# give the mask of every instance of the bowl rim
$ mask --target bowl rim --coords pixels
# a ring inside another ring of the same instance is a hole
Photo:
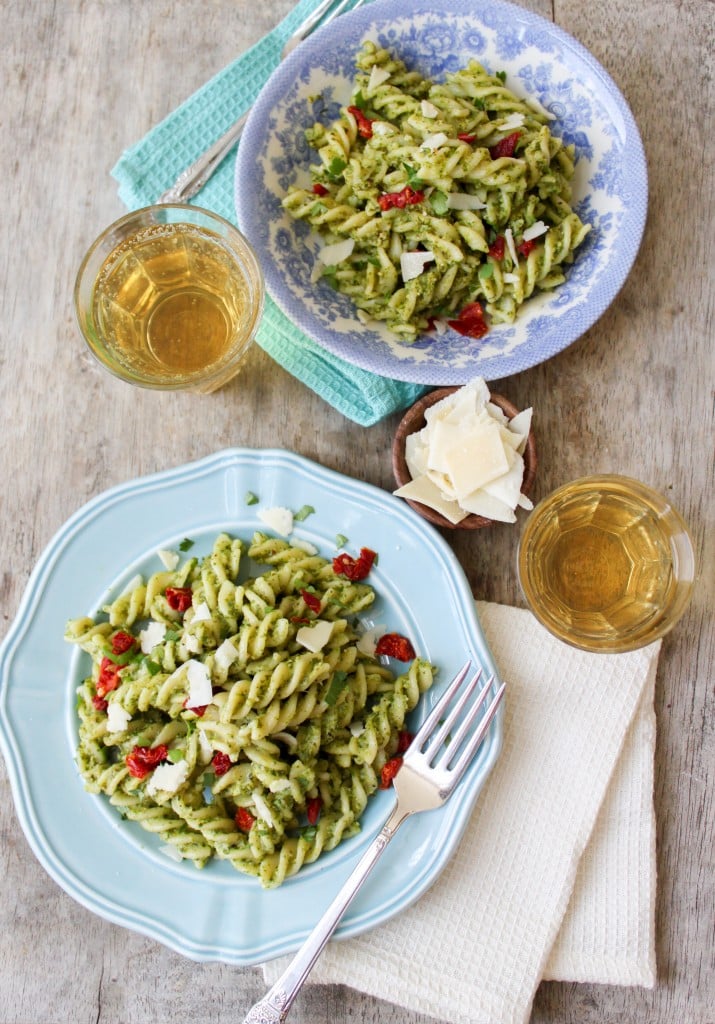
[[[392,443],[392,467],[396,482],[400,487],[412,480],[405,458],[405,441],[407,436],[420,430],[426,425],[425,412],[439,401],[461,389],[464,385],[443,386],[427,393],[407,409],[397,427]],[[496,521],[476,514],[470,514],[455,525],[437,511],[413,499],[403,498],[416,512],[436,526],[447,529],[464,529],[473,530],[495,525]],[[528,496],[533,488],[538,460],[534,433],[532,426],[528,433],[524,455],[524,476],[521,489],[522,493]],[[490,401],[497,405],[510,420],[519,413],[519,409],[506,397],[497,392],[490,392]]]

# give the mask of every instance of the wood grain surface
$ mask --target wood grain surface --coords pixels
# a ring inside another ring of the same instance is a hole
[[[111,485],[209,454],[225,446],[285,447],[340,471],[392,489],[391,442],[399,414],[367,430],[350,422],[254,348],[246,372],[213,397],[144,393],[111,379],[92,363],[77,335],[71,303],[74,275],[85,248],[100,230],[124,211],[108,171],[126,148],[287,13],[291,0],[260,4],[245,0],[2,0],[0,179],[5,197],[2,210],[0,388],[1,630],[7,632],[35,561],[56,531],[81,504]],[[657,986],[653,990],[544,982],[535,996],[532,1024],[711,1024],[715,1023],[714,845],[715,705],[713,690],[713,276],[711,258],[713,211],[713,3],[708,0],[649,0],[615,5],[611,0],[520,0],[573,34],[606,68],[630,103],[645,144],[650,174],[650,210],[642,249],[621,292],[599,321],[569,349],[539,367],[491,384],[519,407],[534,405],[539,461],[535,498],[568,479],[594,472],[628,473],[667,493],[692,526],[702,572],[692,607],[663,645],[655,694],[658,727],[655,799],[658,828]],[[0,765],[0,1024],[213,1024],[238,1020],[265,988],[259,970],[193,963],[148,939],[105,922],[69,898],[38,865],[18,824],[4,766]],[[518,526],[447,535],[478,598],[522,605],[514,571]],[[290,1015],[297,1024],[427,1024],[428,1020],[342,987],[306,988]]]

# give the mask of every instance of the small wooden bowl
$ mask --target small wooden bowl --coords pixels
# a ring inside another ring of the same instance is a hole
[[[440,388],[425,395],[407,410],[399,424],[393,441],[392,454],[393,473],[399,487],[412,480],[405,458],[405,441],[407,436],[422,429],[426,424],[425,411],[442,399],[458,390],[458,386]],[[413,500],[403,499],[418,513],[436,526],[448,529],[461,529],[474,530],[493,525],[493,520],[471,513],[455,525],[433,509]],[[530,430],[523,455],[524,461],[524,476],[521,489],[523,494],[528,495],[532,489],[536,473],[537,460],[535,438],[532,430]],[[499,394],[491,393],[490,400],[501,409],[510,420],[520,412],[509,400]]]

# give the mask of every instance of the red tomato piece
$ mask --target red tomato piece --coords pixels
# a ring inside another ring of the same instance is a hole
[[[328,194],[329,190],[321,183],[314,183],[312,187],[313,193],[320,196],[324,196]]]
[[[503,259],[505,252],[505,239],[503,236],[499,235],[490,246],[487,254],[494,259],[500,261]]]
[[[177,588],[171,587],[167,587],[165,593],[166,598],[169,605],[172,609],[183,613],[192,605],[192,591],[190,587]]]
[[[397,754],[404,754],[412,742],[413,738],[413,734],[403,729],[398,736]]]
[[[213,755],[211,763],[214,772],[216,776],[221,776],[227,773],[232,766],[233,763],[228,755],[221,751],[216,751]]]
[[[372,119],[368,118],[357,106],[351,106],[347,108],[349,113],[353,115],[357,123],[358,132],[361,137],[368,139],[372,137]]]
[[[136,778],[142,779],[161,762],[167,759],[168,753],[168,749],[166,745],[162,744],[154,748],[135,746],[131,752],[126,756],[125,761],[131,775]]]
[[[92,697],[92,703],[96,710],[102,712],[106,712],[108,705],[108,701],[102,697],[96,695]]]
[[[527,258],[532,250],[535,248],[536,244],[535,240],[530,240],[526,241],[522,241],[517,247],[518,252],[522,257]]]
[[[423,191],[413,189],[409,186],[405,186],[402,190],[392,193],[383,193],[378,198],[378,203],[383,211],[393,208],[403,208],[409,205],[415,205],[422,202],[426,196]]]
[[[392,784],[395,777],[402,766],[403,760],[402,756],[396,756],[386,762],[381,771],[381,777],[380,788],[385,789],[389,788]]]
[[[504,157],[511,157],[514,153],[520,136],[520,132],[516,131],[502,139],[494,145],[489,148],[490,157],[494,160]]]
[[[125,631],[119,631],[112,636],[111,641],[112,652],[117,655],[123,654],[132,648],[136,642],[135,637],[131,634]]]
[[[386,633],[377,642],[375,648],[375,654],[388,656],[404,662],[414,659],[416,655],[413,647],[409,639],[397,633]]]
[[[198,717],[202,717],[207,709],[208,705],[196,706],[189,708],[187,706],[189,697],[187,697],[184,701],[182,705],[183,708],[192,712]]]
[[[101,661],[99,674],[96,685],[96,694],[101,698],[105,697],[107,693],[117,688],[120,682],[120,667],[105,656]]]
[[[315,825],[319,819],[322,808],[322,799],[318,797],[307,799],[306,808],[306,813],[309,824]]]
[[[247,808],[243,807],[238,807],[235,816],[235,823],[237,828],[241,831],[246,832],[250,832],[256,820]]]
[[[360,551],[358,558],[356,559],[346,553],[343,553],[335,557],[332,562],[334,572],[338,575],[341,575],[352,581],[357,581],[366,578],[370,571],[376,557],[376,553],[370,549],[363,547]]]
[[[484,317],[483,311],[479,302],[474,302],[468,304],[461,310],[457,319],[448,321],[450,327],[462,335],[476,338],[480,338],[487,334],[489,329]]]
[[[309,610],[317,614],[321,611],[321,601],[318,596],[304,589],[299,592]]]
[[[458,138],[459,140],[470,144],[476,141],[477,137],[476,135],[468,133],[458,133]]]

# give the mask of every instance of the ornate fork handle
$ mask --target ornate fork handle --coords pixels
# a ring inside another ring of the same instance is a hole
[[[413,812],[396,804],[382,829],[367,849],[315,928],[306,940],[285,971],[263,998],[253,1006],[245,1018],[243,1024],[283,1024],[290,1008],[315,963],[346,910],[358,892],[375,864],[389,844],[400,825]]]

